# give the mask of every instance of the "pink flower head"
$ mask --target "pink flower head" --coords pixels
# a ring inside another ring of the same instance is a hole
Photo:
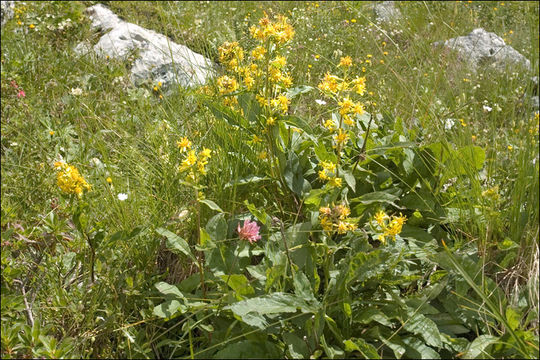
[[[257,240],[261,239],[261,235],[259,233],[260,227],[258,226],[256,221],[251,221],[247,219],[246,219],[242,227],[238,223],[237,231],[239,235],[239,238],[243,240],[248,240],[252,245],[252,243],[257,241]]]
[[[18,88],[18,85],[15,80],[11,80],[10,85],[16,89]]]
[[[23,97],[23,99],[26,95],[24,91],[24,90],[21,89],[18,93],[17,96],[19,98]]]

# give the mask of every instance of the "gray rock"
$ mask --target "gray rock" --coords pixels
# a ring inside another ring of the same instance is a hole
[[[14,1],[1,1],[0,4],[0,22],[2,27],[7,21],[13,17],[14,13],[14,9],[15,5]]]
[[[401,14],[400,10],[395,7],[394,1],[383,1],[382,3],[378,3],[373,5],[373,10],[375,14],[377,22],[382,23],[391,23],[396,21],[402,18],[402,14]]]
[[[136,86],[148,81],[154,83],[161,82],[164,90],[174,83],[179,84],[184,87],[190,87],[204,84],[210,77],[214,76],[214,64],[208,59],[184,46],[175,43],[165,36],[134,24],[123,21],[110,10],[99,3],[87,9],[87,13],[92,21],[92,28],[107,31],[93,47],[93,51],[99,56],[104,57],[124,59],[131,55],[136,55],[135,60],[131,69],[131,80]],[[88,47],[81,42],[74,50],[80,54],[84,54]]]
[[[494,33],[488,32],[482,28],[478,28],[473,30],[470,34],[443,41],[432,43],[436,46],[440,46],[457,51],[459,58],[467,62],[475,69],[483,65],[488,65],[503,71],[508,66],[513,66],[517,65],[522,66],[529,70],[531,69],[530,61],[509,45],[506,45],[503,39]]]

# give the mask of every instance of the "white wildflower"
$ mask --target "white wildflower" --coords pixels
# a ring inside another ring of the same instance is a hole
[[[445,120],[445,126],[444,124],[445,130],[451,130],[455,123],[454,119],[450,118],[449,118]]]
[[[82,89],[77,87],[78,88],[71,88],[71,94],[75,96],[79,96],[82,95],[83,92]]]
[[[321,99],[316,99],[315,102],[320,105],[326,105],[326,101],[325,101]]]
[[[125,193],[119,193],[117,196],[120,201],[125,201],[128,197],[129,196]]]

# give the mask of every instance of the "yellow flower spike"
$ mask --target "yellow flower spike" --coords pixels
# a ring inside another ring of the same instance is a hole
[[[341,57],[340,62],[338,66],[339,66],[346,68],[350,68],[348,67],[352,66],[352,58],[349,56],[345,56],[347,57]]]
[[[269,126],[271,126],[275,124],[276,120],[275,118],[270,116],[270,117],[267,118],[266,123]]]
[[[337,134],[333,137],[337,144],[342,145],[346,142],[349,138],[348,134],[340,128],[338,131],[338,134]]]
[[[180,141],[177,142],[177,146],[179,147],[181,152],[184,152],[191,148],[192,144],[192,143],[187,137],[183,137]]]
[[[332,187],[336,187],[340,188],[342,185],[342,179],[338,177],[333,177],[329,179],[329,183]]]

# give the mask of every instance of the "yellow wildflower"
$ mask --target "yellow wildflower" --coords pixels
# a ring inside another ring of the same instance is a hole
[[[348,134],[340,128],[338,131],[338,135],[337,133],[334,137],[334,139],[339,146],[343,145],[349,138]]]
[[[342,57],[340,58],[340,62],[338,66],[341,66],[347,68],[351,66],[352,66],[352,58],[349,56],[345,56],[347,57]]]
[[[76,194],[80,199],[82,196],[84,191],[91,191],[91,185],[87,183],[85,179],[81,176],[77,168],[73,166],[71,166],[64,162],[55,162],[54,166],[58,172],[57,175],[57,184],[62,191],[68,194]]]
[[[184,152],[191,148],[192,144],[192,143],[187,137],[183,137],[180,141],[177,142],[177,146],[179,147],[181,152]]]

